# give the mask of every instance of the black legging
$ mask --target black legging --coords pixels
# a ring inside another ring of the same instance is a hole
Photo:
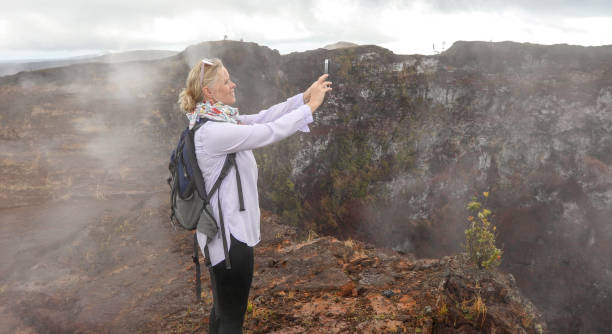
[[[209,269],[213,294],[213,307],[210,314],[209,325],[209,334],[233,334],[242,333],[242,325],[247,307],[249,292],[252,280],[253,274],[254,257],[253,248],[248,246],[244,243],[239,241],[231,235],[231,243],[229,253],[231,269],[227,270],[225,266],[225,260],[210,268]]]

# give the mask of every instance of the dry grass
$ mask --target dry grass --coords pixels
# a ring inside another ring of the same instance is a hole
[[[442,302],[442,305],[439,307],[437,316],[438,314],[439,319],[445,319],[448,313],[448,308],[445,302]]]
[[[351,239],[350,238],[346,240],[345,239],[344,244],[345,246],[351,249],[354,249],[356,245],[355,246],[355,242]]]
[[[319,237],[319,236],[315,231],[311,230],[308,233],[306,240],[308,242],[309,242]]]
[[[471,310],[473,314],[475,314],[477,318],[481,316],[481,327],[485,326],[484,325],[484,322],[486,317],[487,309],[486,305],[480,295],[477,295],[471,307]]]
[[[486,317],[487,312],[487,308],[485,303],[482,298],[478,293],[475,298],[465,300],[458,305],[463,312],[466,319],[475,321],[480,318],[481,322],[480,326],[483,328]]]

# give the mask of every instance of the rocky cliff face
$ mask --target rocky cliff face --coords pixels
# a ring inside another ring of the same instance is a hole
[[[274,180],[274,175],[287,171],[292,182],[286,186],[286,193],[295,194],[298,212],[296,224],[336,235],[357,237],[423,257],[440,256],[459,251],[466,214],[465,205],[471,196],[482,191],[491,191],[490,205],[494,212],[500,243],[505,252],[504,268],[517,276],[519,284],[545,312],[554,332],[571,331],[601,332],[610,326],[606,315],[612,289],[611,267],[606,259],[610,256],[612,196],[612,47],[593,48],[527,45],[512,43],[457,43],[440,57],[398,56],[378,47],[362,47],[334,52],[320,50],[286,56],[283,65],[294,91],[306,85],[308,76],[313,77],[325,58],[332,58],[332,78],[336,88],[317,117],[314,135],[302,137],[275,149],[292,158],[281,168],[263,173],[267,180]],[[295,212],[284,193],[272,204],[280,205],[281,212]],[[283,187],[277,183],[261,182],[273,194]],[[296,64],[308,64],[309,72]]]
[[[607,315],[612,285],[610,258],[612,195],[612,134],[612,48],[604,47],[541,46],[510,43],[457,43],[440,56],[401,56],[376,46],[311,51],[286,55],[255,44],[226,41],[199,44],[167,60],[121,64],[90,64],[26,73],[0,78],[0,136],[3,148],[0,171],[2,208],[79,199],[112,200],[165,191],[166,160],[184,120],[175,103],[190,65],[205,55],[221,57],[238,84],[237,101],[242,113],[252,113],[305,89],[322,72],[324,58],[331,59],[330,72],[335,89],[316,116],[310,134],[302,134],[256,152],[260,173],[261,206],[280,216],[283,223],[308,231],[367,241],[422,258],[447,256],[460,251],[466,215],[465,204],[472,195],[487,190],[504,254],[503,269],[514,274],[518,285],[542,310],[552,332],[600,332],[612,326]]]

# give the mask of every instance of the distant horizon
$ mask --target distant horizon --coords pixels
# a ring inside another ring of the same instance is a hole
[[[222,40],[209,40],[188,44],[182,47],[174,46],[169,46],[163,49],[163,46],[148,48],[141,48],[118,50],[85,50],[43,51],[31,51],[31,57],[23,56],[20,58],[0,58],[0,63],[23,63],[36,62],[55,61],[77,59],[82,58],[86,59],[113,54],[119,54],[140,51],[166,51],[179,53],[191,46],[207,42],[224,41]],[[444,49],[432,51],[428,53],[402,53],[379,44],[369,43],[361,44],[355,43],[359,45],[376,45],[388,49],[394,53],[399,55],[416,54],[427,56],[438,54],[448,49],[455,43],[460,41],[469,42],[488,42],[497,43],[510,42],[520,44],[529,44],[546,46],[563,45],[586,47],[599,47],[612,46],[612,44],[592,45],[585,45],[566,43],[558,43],[548,44],[528,42],[521,42],[509,40],[497,41],[473,40],[458,40],[446,45]],[[284,52],[269,45],[253,41],[241,41],[247,43],[255,43],[261,46],[276,50],[282,55],[289,54],[295,52],[304,52],[320,48],[324,48],[325,46],[341,42],[346,42],[353,43],[350,41],[338,41],[330,43],[313,48],[301,50],[292,50]],[[226,39],[229,41],[240,41],[238,40]]]
[[[55,53],[60,55],[58,56],[46,58],[24,58],[4,59],[0,59],[0,63],[19,63],[34,62],[57,61],[62,60],[85,59],[98,57],[113,54],[120,54],[138,51],[169,51],[179,53],[183,50],[176,51],[178,50],[162,49],[153,48],[151,49],[134,49],[117,51],[97,50],[85,50],[67,51],[63,53]]]

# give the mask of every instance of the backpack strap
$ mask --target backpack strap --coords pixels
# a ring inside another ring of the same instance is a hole
[[[201,275],[199,259],[198,244],[197,237],[197,233],[193,233],[194,237],[193,242],[193,254],[192,259],[195,264],[196,274],[196,294],[197,302],[199,302],[201,298],[201,281],[200,277]],[[206,260],[209,261],[208,254],[207,255]],[[207,245],[206,248],[206,253],[208,253],[207,250]]]
[[[244,204],[243,194],[240,175],[239,172],[235,159],[235,153],[233,153],[227,157],[230,159],[230,163],[235,166],[236,176],[237,186],[238,190],[239,200],[240,211],[245,211]]]
[[[201,198],[208,202],[208,198],[203,198],[206,196],[206,192],[204,182],[201,171],[198,164],[196,155],[195,150],[195,145],[194,141],[195,137],[195,132],[203,125],[208,121],[208,119],[204,119],[199,122],[190,130],[189,135],[189,139],[186,144],[188,147],[187,152],[189,161],[192,168],[192,176],[193,184]]]
[[[231,269],[231,265],[230,261],[228,248],[225,230],[225,226],[220,201],[220,196],[218,196],[218,206],[220,223],[221,231],[221,235],[223,247],[224,252],[226,269],[229,270]]]
[[[245,211],[244,204],[243,193],[241,184],[241,180],[239,172],[235,159],[236,153],[231,153],[227,155],[227,156],[219,176],[215,183],[211,189],[211,191],[206,195],[209,200],[214,193],[214,192],[218,190],[224,178],[228,175],[229,171],[232,167],[235,167],[238,192],[240,207],[240,211]]]
[[[201,119],[198,123],[197,122],[191,130],[192,131],[195,133],[207,120],[208,122],[208,119],[206,118]]]

